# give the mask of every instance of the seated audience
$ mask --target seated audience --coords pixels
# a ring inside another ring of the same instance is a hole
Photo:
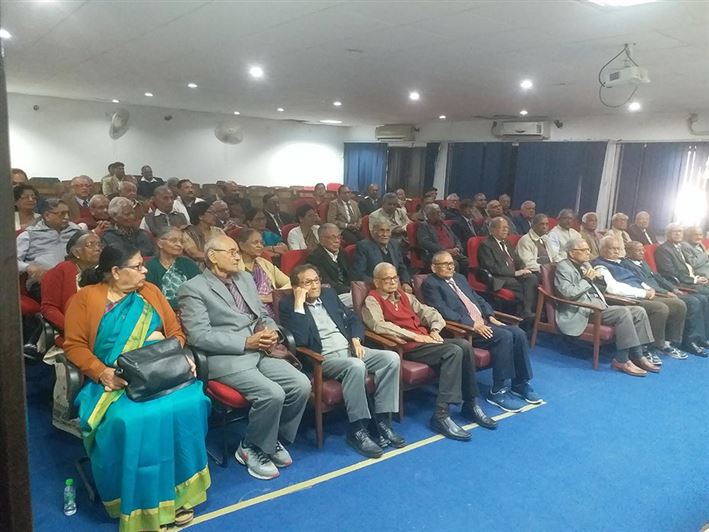
[[[141,169],[141,177],[137,185],[138,196],[146,200],[154,196],[154,192],[157,187],[165,184],[164,180],[153,175],[153,171],[150,165],[144,165]]]
[[[183,214],[186,220],[190,220],[190,209],[194,204],[203,202],[204,200],[196,196],[193,183],[188,179],[181,179],[176,182],[174,192],[174,202],[173,209]]]
[[[278,235],[282,235],[282,226],[289,224],[294,223],[293,218],[291,215],[280,210],[280,202],[279,198],[276,194],[268,193],[262,197],[263,207],[263,211],[267,217],[266,224],[266,229]]]
[[[120,354],[168,338],[176,338],[184,345],[185,337],[172,309],[158,289],[145,281],[145,267],[139,250],[122,241],[105,248],[101,253],[97,267],[85,270],[80,283],[83,287],[71,300],[67,309],[64,349],[67,357],[87,377],[77,399],[84,442],[98,493],[110,517],[120,520],[120,530],[158,530],[170,524],[181,526],[193,520],[195,506],[205,501],[210,481],[205,442],[210,404],[203,391],[203,384],[199,381],[150,401],[134,402],[122,391],[128,383],[116,374],[116,361]]]
[[[382,262],[392,264],[397,271],[403,290],[412,294],[411,278],[402,255],[401,246],[391,240],[391,226],[387,220],[377,220],[374,225],[370,239],[364,239],[357,243],[351,272],[353,280],[371,282],[374,268],[378,264]]]
[[[628,225],[628,216],[623,213],[615,213],[611,218],[611,228],[606,231],[606,235],[616,237],[620,242],[622,246],[620,258],[625,257],[625,244],[631,240],[626,230]]]
[[[428,194],[423,196],[421,203],[417,207],[416,212],[411,215],[411,220],[418,223],[423,223],[427,221],[426,212],[426,207],[431,204],[435,204],[435,195]]]
[[[478,403],[480,392],[477,384],[473,351],[470,342],[461,338],[442,338],[440,333],[445,326],[445,320],[437,310],[423,304],[412,295],[400,290],[397,272],[393,266],[387,263],[381,263],[375,267],[373,277],[375,287],[369,293],[364,302],[361,313],[365,325],[375,333],[407,341],[403,348],[405,358],[426,364],[439,367],[438,393],[435,410],[430,422],[432,429],[448,438],[464,441],[470,440],[471,434],[452,420],[449,411],[449,405],[462,403],[461,416],[484,427],[492,429],[498,424],[486,415]]]
[[[72,192],[68,194],[63,198],[69,208],[71,221],[75,223],[79,223],[91,216],[90,210],[89,201],[93,193],[93,181],[89,176],[83,175],[72,178],[71,183]]]
[[[140,225],[141,229],[148,231],[154,235],[161,234],[167,227],[175,227],[179,229],[183,229],[189,225],[189,221],[180,210],[176,209],[172,191],[165,185],[159,185],[153,188],[152,201],[153,208],[146,213]]]
[[[217,226],[217,219],[213,208],[213,204],[203,201],[198,203],[194,203],[190,209],[190,219],[191,225],[185,229],[184,248],[184,253],[191,258],[201,264],[204,259],[204,248],[206,243],[213,238],[224,235],[224,231]]]
[[[683,229],[681,225],[677,223],[672,223],[667,226],[665,234],[667,240],[655,250],[655,259],[658,272],[669,281],[681,285],[687,285],[697,290],[700,294],[709,295],[709,280],[706,276],[694,271],[694,269],[685,256],[682,249]]]
[[[402,238],[406,238],[406,228],[410,222],[405,208],[399,207],[397,195],[391,193],[386,193],[382,198],[382,206],[370,214],[368,219],[370,232],[371,233],[376,223],[382,221],[386,221],[390,224],[392,238],[400,242]]]
[[[108,212],[114,226],[107,229],[103,232],[102,238],[103,242],[107,247],[121,242],[137,248],[144,257],[152,257],[155,253],[155,248],[150,234],[137,227],[136,213],[130,200],[122,197],[115,197],[109,202]]]
[[[457,219],[453,222],[451,228],[463,247],[463,250],[467,257],[467,242],[472,237],[478,236],[478,230],[474,218],[474,206],[472,200],[463,200],[460,204],[460,214]]]
[[[27,174],[24,170],[17,168],[11,168],[11,181],[13,188],[19,185],[19,184],[23,184],[28,182],[28,178]]]
[[[135,212],[135,216],[136,220],[142,220],[147,209],[142,202],[138,200],[137,188],[136,184],[131,181],[125,180],[121,182],[119,189],[119,197],[123,197],[131,201],[131,203]]]
[[[510,217],[503,214],[502,204],[497,200],[493,200],[489,202],[488,201],[486,209],[488,216],[482,227],[481,235],[490,235],[490,226],[491,220],[499,217],[504,218],[507,222],[509,230],[509,234],[517,234],[516,227]]]
[[[244,270],[252,275],[260,299],[271,317],[275,317],[275,310],[273,304],[273,290],[291,288],[290,279],[278,267],[262,256],[264,249],[263,241],[259,232],[253,229],[244,229],[239,233],[238,241]]]
[[[312,205],[306,203],[300,206],[296,210],[296,218],[299,225],[290,230],[287,237],[288,246],[291,250],[314,249],[318,244],[318,227],[319,217]]]
[[[222,200],[228,204],[237,203],[241,205],[244,212],[252,208],[251,201],[247,198],[245,198],[240,194],[238,184],[232,180],[227,180],[229,181],[217,182],[218,190],[213,200]]]
[[[597,230],[598,222],[598,218],[596,212],[587,212],[582,216],[581,221],[580,233],[582,238],[588,243],[591,251],[590,259],[593,260],[599,256],[599,242],[603,235]]]
[[[450,320],[474,327],[476,333],[472,339],[472,347],[487,349],[491,353],[493,369],[493,385],[487,398],[488,402],[495,405],[508,412],[519,412],[527,403],[540,404],[542,400],[529,383],[532,377],[532,371],[529,359],[526,334],[517,326],[506,325],[496,319],[489,304],[472,290],[465,276],[454,271],[455,264],[449,252],[441,251],[434,255],[431,268],[433,273],[427,276],[422,285],[422,292],[424,303],[436,309],[446,320]]]
[[[266,229],[267,220],[267,216],[264,210],[260,209],[252,209],[245,214],[245,226],[256,230],[261,234],[265,249],[275,255],[279,255],[288,250],[288,246],[283,242],[280,233],[275,233]]]
[[[506,216],[511,219],[511,197],[507,194],[501,194],[498,198],[502,208],[502,213]],[[519,234],[524,234],[523,232]]]
[[[403,188],[399,188],[394,192],[397,198],[398,202],[398,206],[402,208],[406,208],[406,204],[407,200],[406,192]]]
[[[551,262],[552,251],[549,246],[548,241],[549,222],[548,217],[544,214],[537,214],[533,219],[533,224],[531,229],[524,235],[520,239],[517,244],[516,252],[522,262],[522,267],[535,273],[540,273],[540,266]]]
[[[108,165],[108,174],[102,178],[101,184],[102,188],[102,193],[110,199],[118,196],[120,184],[125,178],[125,165],[121,162],[115,162]]]
[[[709,277],[709,256],[703,242],[703,238],[704,234],[701,228],[697,226],[689,226],[684,231],[684,236],[685,240],[681,245],[682,251],[686,259],[696,274]]]
[[[223,229],[225,233],[230,231],[238,227],[232,223],[230,219],[230,212],[228,204],[223,200],[215,200],[212,204],[212,208],[214,212],[217,222],[217,226],[222,229]]]
[[[173,226],[169,226],[160,229],[156,239],[157,255],[146,262],[146,280],[158,287],[172,308],[177,311],[177,293],[182,284],[200,273],[200,268],[193,260],[182,255],[184,246],[184,234],[182,230]]]
[[[337,294],[339,298],[346,307],[352,308],[351,281],[349,258],[346,252],[341,249],[342,239],[340,229],[334,224],[327,223],[321,225],[318,230],[319,244],[308,256],[308,262],[317,268],[322,282],[329,285]]]
[[[17,265],[19,274],[27,274],[27,290],[29,295],[38,301],[40,300],[40,289],[39,282],[47,271],[63,261],[66,254],[66,245],[72,235],[80,228],[69,220],[69,209],[64,201],[56,198],[47,198],[43,205],[41,214],[42,218],[26,228],[16,239]]]
[[[446,206],[442,207],[442,211],[446,220],[455,220],[459,218],[461,214],[459,208],[460,210],[460,199],[458,194],[453,193],[446,196]]]
[[[338,187],[338,197],[330,203],[327,216],[327,222],[334,224],[341,230],[343,238],[346,244],[351,244],[355,243],[363,238],[360,232],[362,222],[360,212],[357,203],[351,199],[350,189],[345,185]]]
[[[233,228],[237,228],[244,225],[245,215],[247,211],[244,207],[244,204],[240,201],[229,200],[225,200],[227,205],[228,209],[229,218],[227,222],[227,225]]]
[[[651,287],[642,283],[635,274],[623,266],[620,256],[621,244],[620,240],[614,235],[605,235],[600,242],[600,256],[590,262],[606,284],[605,293],[616,296],[632,298],[646,311],[654,339],[653,345],[655,349],[663,354],[668,354],[672,348],[670,342],[681,345],[687,310],[686,304],[676,298],[671,300],[667,298],[657,297],[657,292]],[[651,363],[658,366],[663,365],[659,355],[648,350],[646,357]]]
[[[15,221],[15,231],[23,230],[37,221],[41,216],[35,212],[38,203],[39,195],[36,189],[30,185],[21,183],[13,188],[13,192],[15,207],[15,211],[14,215]]]
[[[382,206],[379,195],[380,191],[379,185],[373,183],[368,185],[367,190],[367,194],[359,203],[359,210],[362,216],[371,214]]]
[[[322,287],[318,271],[312,264],[303,264],[296,267],[291,274],[293,294],[282,298],[279,307],[282,322],[293,334],[297,345],[311,349],[326,358],[322,364],[323,378],[340,380],[349,423],[346,442],[362,455],[371,458],[379,458],[388,445],[398,448],[406,446],[404,439],[391,428],[391,415],[399,411],[399,382],[400,360],[396,352],[362,346],[364,327],[359,317],[339,301],[333,288]],[[365,384],[368,372],[374,376],[375,386],[373,401],[374,411],[370,411]],[[373,416],[374,420],[372,431],[367,429]]]
[[[467,273],[468,269],[468,260],[464,253],[462,244],[455,235],[451,229],[443,220],[441,207],[434,203],[426,206],[424,211],[428,221],[419,225],[416,236],[417,244],[424,252],[424,260],[428,263],[430,263],[432,255],[439,251],[446,250],[453,256],[457,263],[458,271]]]
[[[77,224],[82,227],[85,226],[86,229],[94,231],[97,235],[102,236],[103,232],[112,225],[108,212],[109,200],[104,194],[94,194],[88,202],[89,206],[89,216],[77,219]]]
[[[709,347],[709,343],[705,341],[706,333],[709,329],[709,298],[700,294],[684,292],[678,289],[677,285],[667,280],[658,273],[652,271],[648,264],[644,260],[644,246],[640,242],[632,241],[626,244],[626,257],[620,264],[633,273],[642,286],[646,285],[653,289],[660,296],[670,300],[677,298],[686,304],[686,317],[683,335],[683,343],[680,347],[682,351],[676,349],[666,352],[671,358],[686,359],[687,355],[684,351],[700,356],[707,356],[703,347]]]
[[[615,328],[615,337],[616,351],[611,364],[612,368],[631,376],[644,377],[648,371],[657,371],[657,367],[646,360],[643,355],[643,346],[654,341],[649,321],[645,310],[639,306],[608,305],[603,294],[602,276],[589,263],[590,248],[583,238],[577,237],[567,241],[565,252],[568,257],[557,263],[554,284],[556,293],[562,298],[593,306],[601,310],[601,323]],[[559,303],[556,309],[557,326],[562,333],[569,336],[579,336],[585,331],[592,311],[588,308]]]
[[[267,312],[260,299],[251,275],[243,270],[238,245],[228,236],[219,236],[206,243],[205,260],[207,267],[202,274],[185,283],[179,290],[178,296],[182,322],[190,345],[207,353],[209,364],[208,380],[216,380],[239,391],[251,404],[247,428],[235,454],[237,461],[246,466],[249,473],[256,478],[265,480],[277,477],[280,469],[292,464],[291,456],[281,442],[293,442],[311,391],[310,380],[284,358],[273,356],[272,351],[277,349],[279,334],[277,325]]]
[[[508,231],[508,223],[505,218],[497,217],[492,220],[490,226],[490,236],[479,245],[478,252],[478,262],[480,267],[488,271],[493,277],[493,290],[508,289],[514,293],[517,304],[517,312],[523,319],[531,319],[534,315],[537,294],[538,278],[528,269],[524,265],[511,243],[507,241]]]
[[[518,234],[523,235],[529,232],[532,227],[532,223],[536,213],[536,203],[530,200],[526,200],[521,204],[519,214],[512,218]]]
[[[481,229],[488,215],[486,209],[487,203],[487,199],[485,193],[478,193],[473,196],[474,211],[473,212],[475,222]]]
[[[559,262],[566,258],[566,251],[567,243],[573,239],[581,238],[580,233],[571,227],[575,220],[575,215],[572,209],[562,209],[559,213],[557,220],[557,224],[549,233],[548,244],[553,253],[552,258],[552,262]]]
[[[313,196],[316,203],[316,208],[317,206],[318,210],[323,203],[330,203],[330,198],[327,191],[326,186],[322,183],[317,183],[314,188],[313,192]]]
[[[649,231],[650,216],[648,212],[644,211],[639,211],[635,217],[635,223],[629,226],[627,230],[629,236],[631,240],[641,242],[643,245],[648,244],[654,244],[658,242],[654,234]]]

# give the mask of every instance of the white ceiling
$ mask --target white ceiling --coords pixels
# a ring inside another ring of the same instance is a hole
[[[597,71],[628,42],[636,42],[635,61],[648,68],[652,84],[640,87],[636,99],[642,102],[644,112],[692,112],[709,109],[709,0],[667,1],[620,9],[599,8],[582,0],[514,1],[314,1],[156,1],[102,0],[77,1],[1,0],[2,26],[14,35],[5,43],[7,86],[10,92],[104,101],[119,98],[122,103],[225,113],[239,110],[244,116],[304,120],[341,119],[347,124],[416,123],[434,120],[443,113],[451,120],[465,120],[477,115],[514,114],[526,108],[532,116],[578,116],[623,112],[606,110],[598,101]],[[252,80],[246,72],[251,64],[261,64],[267,73],[262,81]],[[607,98],[621,102],[629,91],[625,87],[609,91]],[[535,89],[524,94],[519,88],[520,79],[533,78]],[[421,102],[408,102],[409,90],[421,92]],[[195,90],[185,87],[192,80],[200,85]],[[340,109],[332,107],[334,99],[344,102]],[[143,95],[147,90],[156,94],[152,99]]]

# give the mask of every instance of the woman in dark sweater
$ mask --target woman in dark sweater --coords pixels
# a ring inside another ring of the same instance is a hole
[[[158,234],[156,242],[158,250],[158,254],[146,263],[147,272],[146,280],[159,288],[174,310],[177,306],[177,291],[183,283],[199,274],[200,270],[197,264],[191,259],[182,255],[184,248],[184,233],[179,229],[171,225]]]

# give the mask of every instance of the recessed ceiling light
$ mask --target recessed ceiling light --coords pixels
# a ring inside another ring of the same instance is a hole
[[[120,100],[116,99],[112,99],[112,103],[120,103]]]
[[[335,107],[339,107],[342,106],[342,102],[340,101],[334,101],[333,104]]]
[[[604,7],[630,7],[644,4],[649,3],[653,3],[657,0],[587,0],[590,2],[597,5]]]
[[[258,66],[253,66],[249,68],[249,74],[254,78],[258,79],[263,77],[264,75],[264,71],[262,67]]]
[[[631,102],[628,106],[628,110],[632,112],[640,111],[642,108],[641,104],[639,102],[635,101],[633,102]]]
[[[438,118],[441,120],[446,120],[447,116],[446,118],[446,115],[440,115]]]
[[[416,91],[411,91],[409,94],[409,99],[413,101],[419,101],[420,99],[420,93]]]
[[[0,39],[5,40],[11,39],[12,37],[11,33],[5,29],[4,28],[0,28]]]
[[[238,111],[234,111],[233,114],[236,115],[240,115],[240,112]]]
[[[196,83],[192,82],[191,82],[187,84],[187,87],[193,89],[198,88],[198,85]]]
[[[153,97],[154,95],[154,94],[150,92],[146,92],[143,94],[147,97]]]
[[[533,88],[533,83],[532,81],[528,79],[525,79],[521,81],[520,86],[523,90],[528,90],[532,88]]]
[[[522,116],[524,116],[528,115],[528,111],[523,109],[518,113]]]
[[[280,107],[276,109],[278,110],[276,111],[280,112],[284,112],[285,109],[281,107]]]
[[[340,124],[343,122],[340,120],[326,119],[324,120],[320,120],[320,123],[327,124]]]

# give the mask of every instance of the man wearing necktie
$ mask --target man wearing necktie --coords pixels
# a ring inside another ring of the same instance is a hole
[[[334,224],[341,230],[343,239],[346,244],[352,244],[357,242],[363,238],[360,231],[362,221],[360,212],[356,202],[351,199],[351,191],[347,185],[343,185],[338,188],[338,198],[330,202],[327,213],[327,222]]]
[[[511,245],[506,239],[509,231],[508,223],[505,218],[497,217],[490,222],[490,235],[487,240],[483,241],[478,249],[478,257],[479,267],[488,271],[493,277],[493,290],[497,291],[505,287],[514,293],[518,306],[517,311],[524,319],[531,319],[534,315],[534,309],[536,301],[538,279],[529,269],[525,268],[523,263]]]
[[[690,286],[702,295],[709,295],[709,278],[696,272],[683,253],[682,247],[682,243],[684,231],[681,225],[676,223],[670,223],[666,229],[666,241],[658,247],[655,252],[655,258],[658,272],[669,281],[677,284]]]
[[[632,241],[636,241],[640,242],[644,245],[657,243],[656,237],[649,230],[650,216],[648,212],[644,211],[639,211],[635,217],[635,223],[628,227],[627,231]]]
[[[69,217],[72,222],[77,223],[81,220],[91,218],[89,203],[93,190],[93,180],[89,177],[85,175],[81,175],[72,178],[71,183],[72,192],[63,198],[69,208]]]
[[[528,355],[527,339],[525,334],[518,326],[506,325],[495,318],[493,310],[487,302],[473,291],[464,276],[455,272],[453,259],[449,253],[442,251],[433,256],[431,269],[433,273],[426,278],[422,285],[422,294],[425,303],[437,309],[444,318],[474,327],[476,333],[472,339],[472,346],[490,350],[493,367],[493,385],[486,400],[508,412],[519,412],[527,403],[540,404],[542,400],[529,384],[532,377],[532,371]]]

